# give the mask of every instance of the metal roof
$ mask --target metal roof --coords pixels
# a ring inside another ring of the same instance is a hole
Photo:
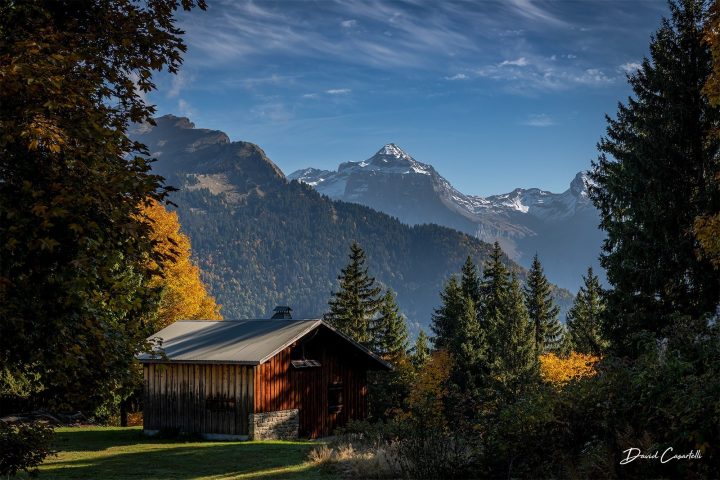
[[[164,354],[142,353],[137,358],[143,363],[160,362],[189,363],[227,363],[257,365],[265,362],[282,350],[318,327],[323,326],[364,353],[385,368],[393,369],[391,365],[384,361],[366,348],[318,319],[308,320],[274,320],[263,319],[259,320],[224,320],[220,321],[194,320],[177,321],[151,336],[149,340],[159,342],[160,349]]]

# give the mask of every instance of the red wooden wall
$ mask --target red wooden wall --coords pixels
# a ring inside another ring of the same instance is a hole
[[[366,360],[363,355],[328,331],[322,329],[316,334],[311,333],[305,344],[305,358],[320,361],[321,367],[295,369],[291,364],[291,359],[299,359],[302,355],[301,341],[294,346],[288,347],[263,364],[254,367],[254,412],[257,413],[298,408],[300,412],[300,436],[313,438],[332,434],[334,429],[347,423],[348,419],[365,419],[367,412],[367,391]],[[329,402],[329,389],[332,384],[341,385],[343,402],[342,409],[337,412],[331,412]]]

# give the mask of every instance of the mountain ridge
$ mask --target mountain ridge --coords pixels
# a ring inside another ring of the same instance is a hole
[[[599,217],[588,195],[586,175],[582,172],[576,174],[565,192],[555,193],[537,188],[516,188],[512,192],[484,197],[464,194],[458,190],[432,166],[418,161],[394,143],[388,143],[368,159],[360,162],[345,162],[339,165],[337,170],[300,169],[288,175],[288,179],[305,183],[333,199],[363,204],[392,215],[409,225],[435,223],[459,230],[487,242],[499,241],[507,255],[527,268],[536,252],[540,256],[552,281],[566,288],[577,289],[587,266],[592,266],[602,274],[598,259],[603,233],[598,229]],[[562,263],[562,257],[569,254],[568,262]],[[559,230],[565,235],[557,236]]]
[[[169,198],[175,203],[183,230],[191,239],[194,255],[211,292],[222,306],[225,318],[265,318],[277,304],[290,304],[298,317],[316,317],[323,314],[341,268],[345,266],[350,243],[357,240],[367,252],[369,269],[381,284],[394,290],[399,304],[416,333],[420,327],[427,330],[433,309],[439,305],[439,292],[449,276],[458,272],[467,255],[480,265],[489,254],[490,245],[463,233],[435,225],[408,226],[389,216],[363,205],[331,200],[309,186],[287,179],[260,147],[247,142],[230,142],[218,131],[189,128],[190,120],[167,116],[156,119],[156,126],[139,126],[131,129],[132,138],[147,145],[150,152],[160,152],[153,164],[153,171],[165,177],[168,184],[179,188]],[[571,299],[570,293],[556,288],[556,293],[566,309]],[[525,274],[521,268],[506,258],[507,263]]]

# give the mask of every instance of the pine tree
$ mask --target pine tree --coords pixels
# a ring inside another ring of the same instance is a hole
[[[471,257],[469,255],[461,269],[461,284],[460,284],[463,295],[473,301],[475,305],[479,305],[480,301],[480,280],[478,274],[477,268]]]
[[[442,349],[448,347],[454,337],[458,327],[458,321],[463,310],[463,292],[460,284],[454,275],[446,283],[442,292],[440,293],[442,304],[433,314],[431,322],[431,329],[435,335],[432,340],[435,349]]]
[[[494,343],[488,346],[491,350],[493,371],[491,377],[496,381],[501,392],[505,397],[505,401],[511,401],[538,378],[538,359],[535,347],[535,338],[533,326],[530,322],[520,283],[513,271],[501,308],[501,313],[494,326]]]
[[[608,118],[607,136],[599,142],[600,158],[593,163],[591,197],[601,214],[601,226],[607,233],[601,260],[612,288],[608,293],[608,312],[604,319],[614,347],[626,354],[637,354],[636,335],[644,331],[659,336],[677,314],[698,318],[715,310],[720,300],[720,280],[709,259],[697,255],[697,240],[692,233],[696,217],[717,212],[712,207],[720,202],[720,186],[712,180],[720,172],[719,137],[711,133],[717,130],[720,110],[710,105],[702,90],[712,69],[711,54],[703,39],[704,2],[697,0],[683,0],[670,3],[671,19],[665,20],[650,44],[650,59],[644,60],[640,69],[628,78],[635,96],[619,106],[616,119]]]
[[[528,274],[526,285],[524,289],[525,301],[529,317],[534,329],[536,350],[539,355],[547,351],[555,351],[559,348],[562,334],[562,327],[558,319],[559,309],[553,302],[551,286],[544,274],[542,266],[536,253]]]
[[[380,307],[382,299],[378,297],[381,291],[380,287],[375,285],[375,278],[368,276],[368,270],[365,266],[366,259],[364,251],[357,243],[353,242],[350,248],[350,261],[338,277],[341,286],[337,292],[332,292],[332,296],[328,303],[330,308],[325,318],[331,325],[365,346],[371,346],[372,340],[371,324]]]
[[[372,347],[373,351],[384,359],[392,363],[398,362],[401,358],[406,356],[408,347],[408,332],[406,323],[404,318],[400,312],[396,302],[394,293],[390,290],[387,290],[382,298],[382,303],[380,307],[380,315],[373,323],[373,333]]]
[[[429,340],[427,334],[421,329],[417,337],[413,346],[410,351],[411,361],[412,364],[416,370],[423,367],[430,357],[430,353]]]
[[[569,337],[574,351],[598,356],[602,355],[607,348],[608,344],[602,333],[602,319],[605,308],[603,297],[603,291],[598,277],[594,273],[590,266],[585,277],[583,275],[583,285],[576,296],[573,305],[567,315],[567,324]]]

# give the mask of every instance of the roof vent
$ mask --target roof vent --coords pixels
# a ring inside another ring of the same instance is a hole
[[[291,313],[292,309],[288,306],[276,306],[273,312],[271,319],[292,319]]]

